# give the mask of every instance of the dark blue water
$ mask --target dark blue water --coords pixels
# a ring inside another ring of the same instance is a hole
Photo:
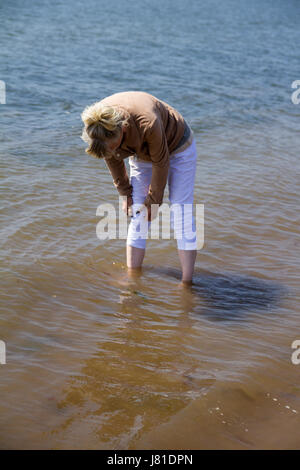
[[[78,138],[81,110],[88,104],[116,92],[126,90],[145,90],[172,104],[180,110],[191,123],[197,133],[224,133],[238,132],[239,127],[266,126],[275,121],[282,125],[297,125],[300,109],[291,103],[291,83],[299,77],[300,3],[296,0],[264,0],[188,1],[121,1],[105,2],[100,0],[76,1],[27,1],[1,1],[0,11],[2,24],[0,33],[1,53],[0,78],[7,83],[7,105],[0,108],[2,150],[35,160],[48,160],[49,155],[43,151],[54,151],[56,155],[51,155],[52,162],[57,158],[83,148]]]

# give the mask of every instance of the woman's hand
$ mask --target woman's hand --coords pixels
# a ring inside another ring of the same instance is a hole
[[[149,207],[142,204],[138,209],[135,214],[137,215],[143,213],[143,217],[147,217],[148,222],[150,222],[156,218],[158,210],[158,205],[155,204]],[[123,209],[126,213],[126,200],[123,200]],[[129,215],[133,216],[132,212],[129,212]],[[146,214],[144,213],[145,211],[146,209]],[[129,205],[132,205],[132,201],[131,204]]]
[[[127,214],[125,215],[132,215],[132,209],[129,208],[133,205],[133,201],[132,196],[127,196],[127,197],[123,199],[122,206],[123,211]]]
[[[151,215],[152,217],[151,210],[151,206],[149,207],[147,207],[148,217],[148,222],[151,221]]]
[[[152,205],[150,206],[146,206],[147,212],[147,218],[148,222],[150,222],[156,218],[158,210],[158,205]],[[140,210],[137,211],[137,215],[139,213],[143,210],[145,210],[145,206],[143,204],[140,209]]]

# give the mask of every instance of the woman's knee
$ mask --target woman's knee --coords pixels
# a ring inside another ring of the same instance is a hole
[[[146,239],[147,241],[149,227],[151,222],[149,222],[146,218],[141,215],[143,214],[137,215],[135,214],[136,206],[134,203],[134,214],[129,225],[127,237],[127,244],[139,248],[146,248]]]

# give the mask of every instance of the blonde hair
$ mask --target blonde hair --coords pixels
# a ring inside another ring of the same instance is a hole
[[[122,127],[126,126],[128,122],[129,114],[124,110],[110,106],[105,105],[100,102],[95,103],[86,107],[81,115],[82,120],[85,126],[82,133],[81,138],[90,145],[85,151],[89,154],[95,157],[100,158],[104,157],[109,154],[106,143],[106,140],[119,138]]]

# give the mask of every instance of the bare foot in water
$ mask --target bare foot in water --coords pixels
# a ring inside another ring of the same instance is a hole
[[[132,279],[136,279],[140,277],[142,273],[142,267],[135,268],[127,267],[127,273],[128,277]]]
[[[193,285],[193,281],[191,280],[188,281],[182,280],[181,281],[178,285],[178,287],[183,288],[188,288],[192,286]]]

